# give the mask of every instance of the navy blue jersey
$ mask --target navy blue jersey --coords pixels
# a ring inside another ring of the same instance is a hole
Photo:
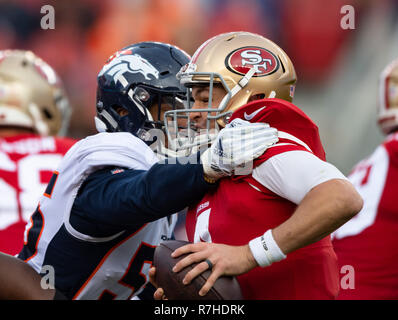
[[[201,165],[182,165],[177,163],[173,165],[165,164],[155,164],[149,171],[139,170],[130,170],[118,167],[105,168],[90,175],[83,184],[79,191],[72,208],[70,223],[76,230],[94,237],[102,237],[111,235],[124,230],[127,226],[134,229],[141,226],[145,223],[150,222],[182,210],[189,204],[198,199],[198,194],[204,195],[203,190],[207,190],[209,185],[203,180],[203,170]],[[191,192],[181,192],[182,187]]]
[[[66,156],[53,176],[25,232],[25,244],[18,257],[27,262],[39,272],[46,266],[51,266],[55,272],[55,285],[68,299],[128,299],[141,291],[148,280],[147,274],[152,262],[154,249],[161,241],[171,237],[176,218],[174,213],[199,200],[212,187],[203,180],[203,167],[199,164],[161,164],[132,152],[122,154],[114,149],[114,143],[108,148],[107,139],[119,134],[95,135],[93,141],[75,145]],[[126,151],[125,144],[134,142],[148,152],[131,133],[120,137],[120,150]],[[88,144],[102,151],[94,156]]]

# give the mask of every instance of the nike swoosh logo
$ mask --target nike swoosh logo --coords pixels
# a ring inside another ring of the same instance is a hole
[[[245,111],[244,116],[246,120],[250,120],[252,119],[260,112],[267,107],[265,107],[265,106],[255,111],[250,114],[247,114]]]

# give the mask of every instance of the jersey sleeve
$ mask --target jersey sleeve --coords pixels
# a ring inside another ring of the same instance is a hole
[[[308,151],[295,150],[276,154],[271,157],[254,169],[252,177],[268,189],[283,198],[287,199],[295,204],[299,204],[307,193],[313,188],[321,183],[325,182],[332,179],[347,179],[335,166],[320,159]]]
[[[142,170],[136,170],[108,168],[95,172],[88,177],[80,189],[72,208],[71,222],[72,226],[78,222],[83,225],[89,221],[95,221],[98,225],[103,224],[116,227],[135,226],[156,220],[182,210],[190,204],[201,199],[211,186],[203,179],[203,166],[198,164],[177,164],[164,163],[154,164],[148,171]]]

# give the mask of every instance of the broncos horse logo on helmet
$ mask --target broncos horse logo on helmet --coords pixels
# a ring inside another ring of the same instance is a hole
[[[173,108],[182,108],[183,100],[186,99],[185,89],[175,77],[181,67],[189,62],[190,56],[180,49],[172,45],[158,42],[142,42],[127,47],[117,52],[110,57],[99,73],[97,79],[98,86],[97,91],[97,102],[96,107],[97,113],[95,119],[97,129],[100,133],[104,131],[111,132],[129,132],[141,139],[151,146],[156,139],[147,134],[152,129],[156,128],[164,130],[164,122],[161,116],[161,109],[165,104]],[[119,113],[119,108],[123,108],[127,112]]]
[[[147,81],[151,79],[149,75],[151,75],[155,78],[159,79],[159,71],[146,60],[137,54],[132,54],[131,50],[124,50],[117,53],[112,57],[108,61],[99,74],[101,77],[105,72],[112,76],[113,74],[114,82],[119,81],[125,86],[128,84],[123,75],[125,72],[138,73],[142,73]]]

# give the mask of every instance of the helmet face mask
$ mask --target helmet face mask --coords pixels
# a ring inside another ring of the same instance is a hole
[[[228,118],[232,113],[231,111],[224,112],[226,105],[233,94],[220,75],[212,73],[201,73],[200,76],[209,76],[209,83],[196,83],[191,86],[188,86],[186,91],[187,99],[186,108],[168,111],[164,114],[164,122],[166,126],[166,130],[169,139],[172,139],[170,132],[174,132],[173,140],[175,143],[174,148],[181,150],[187,150],[187,154],[195,152],[199,148],[208,146],[216,136],[220,128],[218,121],[220,119],[226,123]],[[192,95],[193,87],[202,87],[208,91],[209,100],[206,107],[192,109],[193,100]],[[194,112],[207,113],[204,127],[198,126],[189,116]],[[222,100],[215,106],[214,99],[214,94],[215,88],[220,88],[224,91]],[[177,130],[177,122],[184,118],[186,122],[186,130]],[[194,74],[186,73],[185,76],[189,77]]]
[[[283,50],[273,42],[259,35],[247,32],[232,32],[213,37],[201,45],[195,53],[189,63],[180,70],[178,77],[181,83],[188,87],[192,87],[200,85],[209,86],[209,103],[207,108],[184,110],[179,111],[188,115],[194,112],[203,112],[207,118],[206,128],[208,137],[210,138],[209,129],[224,127],[228,122],[229,116],[235,111],[249,102],[253,97],[278,98],[292,102],[296,80],[296,74],[292,62]],[[217,106],[211,103],[211,95],[216,84],[221,85],[225,90],[225,96]],[[192,137],[184,147],[191,148],[197,144]],[[211,126],[211,121],[217,124]],[[195,139],[199,141],[204,139]]]
[[[29,129],[41,135],[65,135],[67,131],[71,110],[69,106],[69,102],[64,92],[61,81],[53,69],[41,59],[29,51],[15,50],[5,50],[0,52],[0,127],[12,127]]]
[[[158,153],[162,153],[166,156],[174,152],[166,148],[167,142],[162,134],[164,130],[163,113],[170,109],[182,108],[185,97],[185,89],[177,80],[175,75],[183,65],[187,63],[190,58],[186,53],[174,46],[157,42],[142,42],[122,49],[110,57],[98,75],[97,104],[96,126],[98,131],[119,132],[128,132],[140,138],[152,148],[161,149]],[[127,114],[122,116],[115,110],[120,107],[126,110]]]

